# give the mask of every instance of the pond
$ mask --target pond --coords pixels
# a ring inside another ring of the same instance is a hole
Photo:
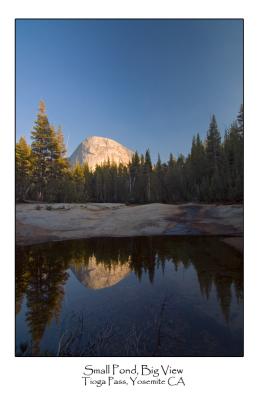
[[[23,247],[17,246],[16,253],[16,356],[22,356],[175,356],[243,356],[243,257],[217,237],[179,237],[165,236],[160,237],[104,238],[59,242]]]

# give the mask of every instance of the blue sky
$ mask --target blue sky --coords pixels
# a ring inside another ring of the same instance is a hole
[[[243,98],[243,24],[241,20],[16,20],[16,140],[23,134],[30,144],[30,134],[37,112],[39,99],[45,99],[49,121],[57,126],[61,124],[70,155],[85,137],[93,135],[108,137],[118,141],[130,148],[143,153],[149,147],[154,162],[159,152],[163,161],[167,160],[170,152],[176,155],[189,152],[193,135],[198,132],[205,138],[211,115],[215,114],[222,134],[236,116]]]

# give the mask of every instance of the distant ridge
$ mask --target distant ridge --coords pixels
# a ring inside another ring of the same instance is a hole
[[[134,152],[116,141],[105,137],[95,136],[91,136],[82,141],[70,157],[69,160],[72,165],[75,165],[76,163],[83,164],[87,162],[90,168],[92,169],[108,160],[117,164],[117,165],[121,163],[125,165],[131,161]]]

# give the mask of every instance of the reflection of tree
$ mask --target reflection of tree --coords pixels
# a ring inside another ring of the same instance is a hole
[[[155,275],[155,270],[161,267],[164,271],[165,263],[169,261],[173,262],[175,269],[182,268],[187,268],[192,264],[196,271],[199,282],[201,293],[208,299],[214,284],[222,311],[226,320],[228,320],[231,301],[231,288],[233,284],[238,301],[243,295],[243,264],[240,255],[216,238],[193,237],[193,238],[173,237],[139,237],[137,238],[106,238],[88,241],[89,247],[84,242],[84,248],[87,252],[91,249],[97,259],[104,261],[108,267],[113,259],[114,262],[119,257],[127,261],[130,255],[130,266],[140,281],[144,273],[148,274],[150,282],[153,282]],[[85,258],[86,264],[88,261],[87,256]],[[80,246],[79,241],[76,245]]]
[[[203,294],[208,298],[213,285],[215,286],[219,302],[225,319],[228,321],[231,301],[231,289],[233,285],[238,302],[243,296],[243,263],[242,258],[240,255],[216,238],[197,238],[188,241],[188,252],[190,259],[196,270],[202,294]]]
[[[156,252],[156,246],[154,246],[154,238],[150,237],[146,238],[137,238],[132,240],[131,247],[131,263],[130,267],[135,273],[139,280],[142,278],[143,272],[148,274],[150,282],[153,283],[155,273],[155,269],[157,265]]]
[[[26,284],[24,287],[27,300],[28,313],[27,314],[27,322],[32,338],[32,354],[38,354],[40,342],[47,324],[49,324],[54,317],[58,320],[60,312],[62,301],[64,294],[63,286],[67,279],[68,275],[65,271],[66,267],[62,258],[53,252],[53,248],[49,248],[48,252],[46,248],[42,249],[38,246],[27,250],[18,251],[17,256],[17,261],[16,272],[20,275],[19,271],[24,271],[23,277],[26,277]],[[20,257],[20,253],[26,253],[26,257]],[[17,301],[21,296],[20,294]]]
[[[129,265],[140,281],[144,273],[148,276],[151,283],[154,281],[156,269],[160,268],[164,271],[166,262],[172,262],[176,270],[179,268],[187,268],[192,264],[196,271],[199,282],[201,293],[208,299],[213,286],[215,286],[223,314],[227,320],[231,301],[231,288],[233,284],[237,300],[242,299],[243,293],[243,265],[241,256],[222,242],[216,238],[194,237],[167,237],[148,237],[126,238],[107,238],[93,239],[78,241],[71,241],[69,246],[66,246],[67,252],[67,257],[73,265],[88,265],[90,257],[95,256],[98,262],[102,262],[109,268],[120,263],[126,263],[130,260]]]
[[[83,280],[85,274],[89,273],[88,267],[94,257],[96,266],[100,265],[113,273],[125,266],[134,273],[140,281],[144,275],[148,276],[150,283],[154,281],[156,272],[160,267],[163,272],[167,262],[172,262],[175,269],[182,268],[188,268],[192,264],[196,270],[201,292],[208,299],[214,285],[224,317],[228,320],[231,301],[231,294],[233,289],[238,301],[243,298],[243,268],[241,256],[216,238],[150,237],[140,237],[136,238],[104,238],[62,242],[18,249],[16,257],[16,309],[18,313],[25,293],[28,306],[27,321],[32,338],[34,354],[38,353],[40,341],[46,327],[54,317],[58,319],[64,294],[63,286],[68,276],[66,269],[72,264],[74,270],[78,269]],[[128,274],[123,273],[121,279]]]
[[[28,260],[27,252],[22,250],[23,249],[19,249],[16,253],[16,260],[17,260],[16,264],[15,283],[15,306],[16,314],[20,313],[21,306],[24,296],[26,289],[27,288],[30,276],[29,275],[28,270],[26,267]]]

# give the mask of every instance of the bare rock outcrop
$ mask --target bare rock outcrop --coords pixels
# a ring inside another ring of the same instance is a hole
[[[90,169],[94,169],[96,166],[108,161],[108,160],[112,163],[127,165],[131,160],[133,155],[133,151],[127,148],[116,141],[108,138],[96,136],[92,136],[85,139],[77,148],[73,153],[69,159],[71,164],[73,165],[77,163],[82,164],[87,162]]]

